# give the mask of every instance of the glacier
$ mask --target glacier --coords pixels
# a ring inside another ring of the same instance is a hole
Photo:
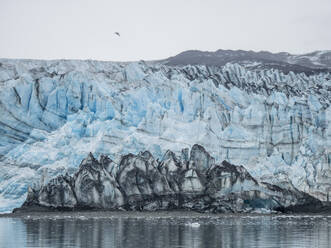
[[[254,70],[238,64],[227,64],[221,67],[199,65],[169,66],[155,62],[115,62],[67,60],[26,60],[0,59],[0,212],[10,211],[24,202],[29,186],[44,184],[57,175],[72,174],[90,151],[96,157],[105,154],[118,164],[122,155],[148,150],[159,160],[168,149],[180,154],[183,148],[191,149],[194,144],[203,145],[217,161],[226,160],[233,164],[243,165],[253,177],[259,181],[289,188],[294,187],[323,201],[328,200],[331,187],[331,107],[331,73],[320,73],[308,76],[303,73],[286,73],[273,69]]]

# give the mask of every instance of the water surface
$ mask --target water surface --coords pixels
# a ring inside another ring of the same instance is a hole
[[[258,215],[246,216],[221,215],[173,214],[148,214],[110,215],[82,213],[74,214],[54,214],[40,216],[36,215],[0,218],[0,247],[8,248],[13,247],[17,248],[24,247],[129,247],[211,247],[322,247],[331,247],[331,216],[305,215],[287,216],[283,215],[265,216]]]

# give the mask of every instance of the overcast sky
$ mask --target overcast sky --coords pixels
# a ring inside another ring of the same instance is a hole
[[[274,52],[286,51],[293,53],[303,53],[318,50],[331,50],[331,0],[163,0],[59,0],[0,0],[0,58],[24,58],[57,59],[63,58],[111,60],[120,61],[137,60],[141,59],[148,60],[165,58],[186,50],[193,49],[212,51],[219,49],[268,50]],[[122,37],[114,35],[118,31]]]

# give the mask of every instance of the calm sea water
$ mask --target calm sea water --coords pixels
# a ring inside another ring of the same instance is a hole
[[[24,247],[107,247],[132,247],[136,248],[145,247],[245,247],[331,247],[331,217],[327,216],[234,216],[171,216],[146,215],[139,217],[127,216],[117,217],[111,216],[105,217],[101,215],[95,216],[87,214],[81,214],[73,216],[54,215],[50,216],[29,216],[17,218],[0,218],[0,247],[7,248],[13,247],[17,248]]]

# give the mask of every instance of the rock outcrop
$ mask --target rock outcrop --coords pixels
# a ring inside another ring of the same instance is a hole
[[[53,210],[57,209],[62,210],[98,209],[109,210],[166,210],[183,209],[203,212],[224,213],[236,213],[258,211],[284,211],[290,208],[300,211],[300,207],[305,208],[320,206],[320,201],[294,188],[290,190],[284,190],[277,186],[266,183],[261,183],[252,177],[243,166],[236,166],[224,161],[220,164],[215,163],[215,159],[200,145],[193,145],[189,159],[184,152],[182,157],[177,157],[172,151],[167,151],[162,160],[157,162],[149,151],[142,152],[137,155],[130,154],[123,156],[119,165],[115,165],[107,156],[101,156],[98,162],[91,153],[81,163],[79,169],[72,177],[68,175],[62,175],[50,180],[48,184],[38,189],[30,188],[25,203],[17,211],[31,211],[43,209]]]

